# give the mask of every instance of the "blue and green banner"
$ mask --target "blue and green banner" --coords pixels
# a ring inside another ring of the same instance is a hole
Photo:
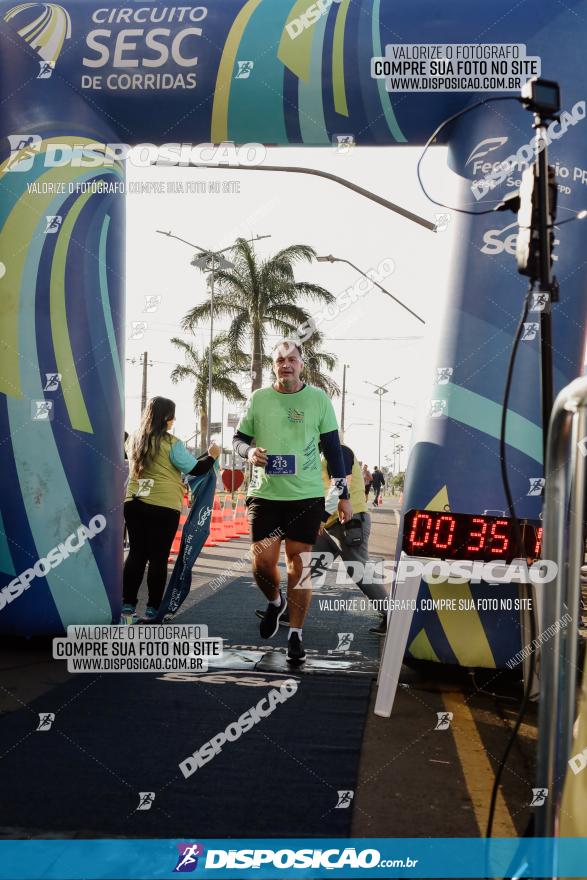
[[[216,462],[213,468],[201,477],[188,477],[191,502],[191,507],[186,521],[183,527],[179,551],[172,573],[166,587],[157,616],[152,622],[156,623],[171,619],[179,610],[189,593],[192,585],[192,570],[210,532],[211,520],[219,466]]]

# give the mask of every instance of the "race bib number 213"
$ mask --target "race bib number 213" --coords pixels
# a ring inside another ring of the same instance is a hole
[[[272,476],[289,475],[296,475],[296,455],[290,455],[270,454],[265,468],[265,473]]]

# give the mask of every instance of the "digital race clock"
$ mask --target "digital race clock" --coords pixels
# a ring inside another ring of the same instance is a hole
[[[516,549],[513,520],[503,517],[411,509],[404,517],[402,549],[408,556],[436,558],[449,560],[456,559],[489,561],[494,559],[509,562],[522,555]],[[542,528],[540,522],[523,519],[519,521],[522,539],[523,557],[535,559],[541,556]]]

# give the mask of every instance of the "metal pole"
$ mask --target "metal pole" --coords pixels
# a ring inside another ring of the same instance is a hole
[[[382,413],[382,399],[383,389],[379,389],[379,433],[378,456],[378,466],[381,470],[381,435]]]
[[[576,696],[576,664],[576,650],[580,573],[583,545],[583,524],[582,519],[585,488],[585,462],[577,443],[587,434],[587,378],[577,379],[560,392],[554,404],[548,434],[544,504],[544,544],[542,558],[554,562],[557,567],[555,580],[541,588],[542,594],[541,631],[553,628],[552,634],[541,648],[536,785],[549,791],[543,806],[535,812],[535,836],[542,838],[554,837],[558,831],[561,799],[571,748]],[[570,623],[552,626],[568,613],[571,618]],[[553,863],[551,877],[557,877],[557,865]]]
[[[349,260],[340,258],[335,258],[335,261],[347,263],[349,265],[357,272],[365,277],[379,289],[403,308],[407,311],[422,324],[426,323],[423,318],[422,318],[387,290],[373,278],[365,273]]]
[[[234,445],[231,451],[231,469],[232,473],[231,478],[231,500],[234,500],[234,496],[235,488],[234,484],[235,480],[234,478],[235,470],[235,458]]]
[[[343,366],[343,377],[342,394],[341,417],[341,432],[344,440],[345,420],[345,406],[346,384],[346,374],[347,366],[345,363]]]
[[[141,406],[141,413],[145,410],[146,406],[147,398],[147,364],[148,352],[145,351],[143,354],[143,365],[142,383]]]
[[[381,441],[382,419],[382,395],[388,392],[387,386],[401,377],[395,377],[384,385],[377,385],[365,379],[366,384],[374,385],[375,389],[374,393],[379,394],[379,431],[378,454],[378,467],[381,468]]]
[[[566,667],[569,677],[576,681],[578,640],[575,635],[581,622],[580,613],[580,572],[584,559],[584,526],[586,471],[585,456],[576,450],[581,450],[587,433],[587,408],[581,405],[573,420],[573,435],[571,439],[571,449],[575,451],[572,459],[570,504],[569,515],[569,545],[567,579],[567,612],[572,619],[568,624],[566,640]],[[562,728],[567,731],[567,750],[570,755],[572,744],[572,732],[575,719],[575,686],[568,688],[566,707],[563,706]]]
[[[427,323],[422,318],[395,296],[387,290],[373,278],[362,270],[349,260],[344,258],[334,257],[332,254],[327,256],[318,256],[316,261],[321,262],[327,261],[331,263],[338,262],[344,263],[350,266],[359,274],[360,274],[377,287],[395,302],[407,311],[421,323],[423,324]]]
[[[223,462],[224,450],[224,394],[221,397],[221,443],[220,466],[222,467]]]
[[[190,162],[188,167],[212,169],[216,171],[232,170],[266,172],[281,172],[298,173],[321,177],[335,182],[353,191],[433,232],[437,231],[437,224],[427,220],[387,200],[376,193],[367,190],[339,176],[321,170],[292,166],[278,166],[264,165],[250,166],[238,164],[222,165],[203,163]]]
[[[541,119],[537,117],[536,137],[538,152],[536,163],[538,194],[540,264],[539,269],[539,290],[548,295],[548,305],[540,312],[541,344],[541,381],[543,440],[544,461],[546,461],[547,430],[553,403],[552,329],[551,306],[553,295],[550,262],[550,243],[548,226],[550,221],[548,175],[548,161],[546,127]]]
[[[208,410],[207,433],[206,443],[208,448],[210,444],[211,433],[212,399],[213,352],[213,319],[214,297],[215,267],[216,255],[212,254],[211,284],[210,309],[210,336],[209,347],[208,370]]]

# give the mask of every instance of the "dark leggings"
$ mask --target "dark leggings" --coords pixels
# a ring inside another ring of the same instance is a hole
[[[173,539],[179,523],[180,512],[170,508],[148,504],[137,499],[133,499],[124,503],[124,516],[129,535],[130,549],[124,565],[123,578],[123,599],[124,603],[136,604],[138,592],[148,563],[147,583],[148,587],[148,605],[157,609],[160,604],[166,583],[168,558]]]

